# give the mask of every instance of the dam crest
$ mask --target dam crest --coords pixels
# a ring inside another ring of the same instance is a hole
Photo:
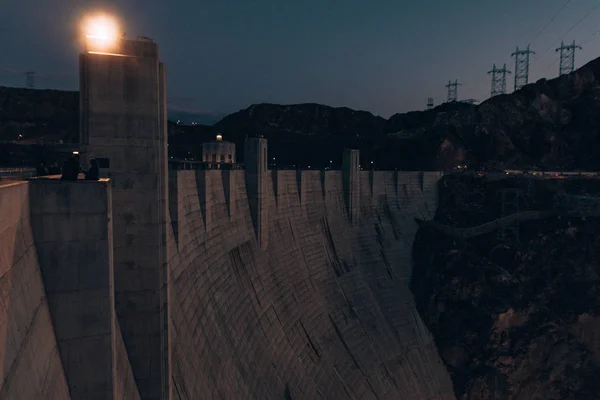
[[[361,171],[358,150],[345,149],[342,170],[268,170],[268,144],[266,138],[247,138],[244,150],[245,169],[169,170],[167,153],[165,66],[158,60],[158,48],[154,42],[124,40],[118,52],[128,57],[87,53],[81,55],[81,157],[102,159],[102,178],[97,181],[62,181],[56,177],[44,177],[0,186],[0,354],[3,360],[0,399],[394,399],[454,399],[452,384],[432,338],[416,310],[409,286],[412,269],[412,245],[418,226],[415,218],[431,220],[437,208],[440,172]]]

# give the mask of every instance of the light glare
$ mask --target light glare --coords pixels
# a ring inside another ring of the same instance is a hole
[[[82,24],[82,30],[87,39],[88,44],[93,50],[100,51],[106,51],[113,48],[120,36],[120,30],[118,22],[115,18],[105,14],[97,14],[84,17]]]

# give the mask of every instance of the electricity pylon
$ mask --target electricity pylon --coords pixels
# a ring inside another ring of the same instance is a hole
[[[510,55],[515,57],[515,70],[514,91],[518,90],[529,83],[528,81],[529,75],[529,67],[530,55],[536,52],[531,51],[528,44],[527,49],[523,50],[519,50],[518,45],[515,52]]]
[[[560,58],[559,75],[566,74],[570,73],[574,71],[575,59],[575,51],[578,49],[582,49],[582,47],[575,44],[575,40],[571,45],[565,45],[561,41],[561,46],[554,51],[560,51]]]
[[[506,94],[506,73],[510,74],[512,72],[506,69],[506,64],[503,65],[503,68],[497,68],[494,63],[492,70],[487,73],[492,74],[491,97],[501,94]]]

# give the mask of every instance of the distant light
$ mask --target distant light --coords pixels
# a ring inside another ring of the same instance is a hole
[[[222,135],[218,134],[216,137],[217,142],[218,141],[222,141],[223,138]]]
[[[79,155],[79,151],[73,151],[72,154],[75,155]]]
[[[118,21],[113,17],[103,13],[97,13],[95,14],[86,16],[82,21],[81,28],[87,40],[86,47],[96,52],[105,52],[113,50],[118,40],[122,36]]]

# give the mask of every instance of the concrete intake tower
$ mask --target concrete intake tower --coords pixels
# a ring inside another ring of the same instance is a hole
[[[268,141],[262,137],[248,138],[244,147],[244,169],[169,169],[167,161],[166,69],[160,61],[157,44],[146,38],[119,41],[110,52],[85,51],[80,57],[81,164],[93,157],[100,161],[101,177],[98,181],[62,181],[59,175],[0,185],[0,400],[65,399],[83,400],[110,399],[156,400],[245,399],[386,399],[425,400],[454,399],[452,384],[429,333],[416,310],[409,286],[412,269],[411,250],[417,227],[416,218],[431,220],[436,210],[439,172],[361,171],[358,150],[345,149],[342,171],[268,170]]]

